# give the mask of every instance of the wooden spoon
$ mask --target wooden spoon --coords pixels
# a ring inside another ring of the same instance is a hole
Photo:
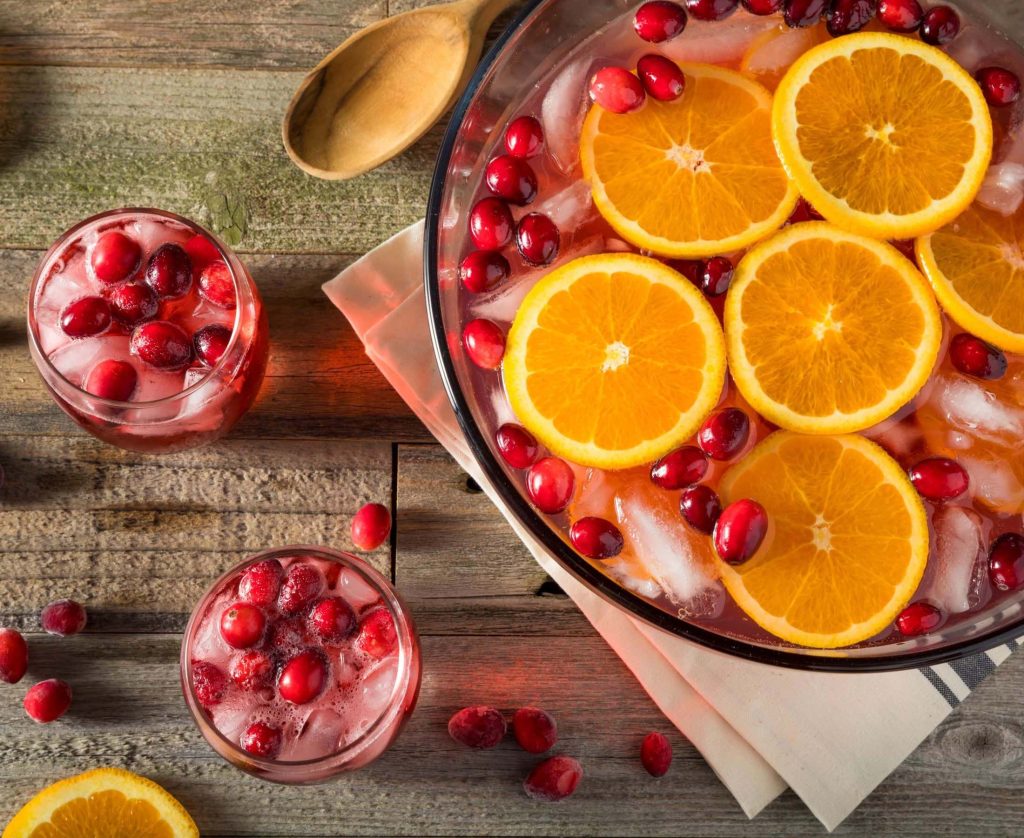
[[[282,126],[284,145],[291,159],[307,173],[325,179],[347,179],[373,169],[405,150],[433,125],[465,87],[479,59],[486,32],[497,15],[517,0],[459,0],[451,3],[418,9],[377,22],[352,36],[326,57],[304,80],[290,102]]]

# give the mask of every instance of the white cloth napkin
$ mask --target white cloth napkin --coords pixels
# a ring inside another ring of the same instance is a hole
[[[882,674],[821,674],[775,668],[721,655],[652,627],[599,598],[566,572],[519,524],[476,465],[448,401],[434,361],[422,287],[423,222],[398,233],[324,285],[326,294],[348,319],[364,343],[368,355],[429,430],[486,493],[546,572],[558,583],[621,658],[671,722],[692,741],[751,819],[788,786],[794,790],[830,832],[1016,647],[1016,642],[957,662],[924,669]]]

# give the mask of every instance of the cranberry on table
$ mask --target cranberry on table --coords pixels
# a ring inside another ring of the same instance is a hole
[[[355,643],[356,647],[370,656],[378,659],[386,656],[396,649],[398,644],[397,633],[392,616],[388,610],[382,607],[370,612],[361,621]]]
[[[118,283],[132,275],[139,267],[142,255],[140,246],[133,239],[118,231],[110,231],[101,235],[94,246],[89,259],[94,273],[99,280],[108,284]]]
[[[615,66],[608,66],[600,69],[592,76],[589,86],[589,97],[595,104],[612,113],[623,114],[637,110],[644,104],[646,97],[645,89],[639,78],[624,68]]]
[[[233,277],[229,268],[223,261],[217,260],[207,265],[199,275],[198,288],[200,295],[212,304],[225,309],[234,309],[236,305],[236,295]]]
[[[924,16],[924,12],[918,0],[879,0],[877,14],[878,20],[891,30],[896,32],[909,33],[917,30],[920,26]]]
[[[920,38],[931,45],[940,46],[950,43],[959,33],[961,24],[958,13],[949,6],[940,5],[930,9],[924,14],[920,27]]]
[[[214,367],[219,363],[231,340],[232,330],[220,324],[210,324],[197,331],[193,337],[193,347],[197,358],[207,367]]]
[[[133,331],[130,341],[130,349],[132,354],[151,366],[163,369],[178,369],[187,365],[193,358],[193,344],[188,335],[177,325],[168,321],[150,321],[137,326]]]
[[[717,297],[726,293],[730,287],[734,271],[734,265],[727,257],[715,256],[704,262],[700,277],[700,288],[707,297]]]
[[[278,690],[282,698],[290,703],[299,705],[308,703],[320,695],[327,681],[327,665],[321,654],[314,650],[309,649],[299,653],[285,663],[278,678]]]
[[[830,35],[837,37],[858,31],[868,24],[874,17],[876,13],[878,0],[830,0],[826,14],[826,27]]]
[[[525,159],[538,155],[543,145],[543,132],[541,124],[535,117],[525,115],[512,120],[506,129],[504,140],[506,151],[513,156]]]
[[[640,756],[642,765],[649,774],[654,777],[662,777],[667,773],[671,765],[673,754],[672,746],[667,737],[657,732],[651,732],[646,735],[641,744]]]
[[[515,739],[522,749],[530,753],[537,754],[545,752],[555,745],[558,737],[556,721],[548,712],[536,707],[524,707],[515,711],[512,722],[512,728]]]
[[[384,505],[377,503],[366,503],[357,511],[352,520],[350,532],[353,543],[359,549],[363,551],[371,551],[376,549],[386,541],[390,533],[392,524],[390,512]]]
[[[265,688],[271,684],[274,672],[274,663],[270,656],[262,651],[253,649],[244,652],[240,655],[232,659],[229,665],[229,674],[233,682],[241,689],[252,692]]]
[[[936,629],[943,622],[943,615],[939,609],[924,601],[918,601],[907,606],[895,619],[895,627],[900,634],[906,637],[914,637]]]
[[[146,283],[132,282],[117,286],[110,290],[107,296],[113,318],[125,325],[134,326],[144,321],[153,319],[157,314],[159,307],[159,298],[154,290]]]
[[[47,604],[42,610],[40,616],[40,624],[44,631],[50,634],[60,636],[67,636],[79,633],[85,628],[87,621],[86,609],[78,602],[68,599],[62,599]]]
[[[275,559],[267,559],[250,566],[243,574],[239,582],[239,595],[242,600],[260,607],[268,607],[276,601],[279,593],[283,571],[281,564]]]
[[[564,510],[572,497],[575,479],[572,469],[565,461],[555,457],[547,457],[540,460],[532,466],[527,474],[526,483],[527,494],[532,503],[547,514],[555,514]]]
[[[217,704],[223,699],[228,683],[227,676],[215,665],[206,661],[192,661],[192,682],[195,695],[202,706],[208,708]]]
[[[792,28],[800,28],[813,25],[819,21],[825,9],[826,0],[785,0],[783,7],[783,15],[786,25]]]
[[[671,39],[679,35],[684,31],[687,21],[686,11],[678,3],[667,0],[651,0],[642,4],[635,14],[633,24],[635,32],[641,39],[653,43],[660,43]]]
[[[343,599],[336,597],[324,598],[313,606],[308,619],[310,627],[320,639],[326,642],[338,641],[350,635],[356,627],[356,616],[351,606]]]
[[[559,801],[573,794],[583,776],[583,771],[579,761],[567,756],[554,756],[536,765],[524,781],[524,789],[528,796],[534,799],[549,802]]]
[[[498,428],[495,437],[497,447],[503,459],[511,468],[524,469],[530,466],[536,461],[539,451],[539,447],[536,439],[531,433],[521,426],[511,423],[506,423]]]
[[[288,615],[296,614],[304,609],[320,596],[324,589],[325,583],[324,577],[317,568],[309,564],[297,563],[290,566],[281,585],[278,600],[278,607],[281,612]]]
[[[988,559],[988,567],[989,577],[994,587],[1001,591],[1007,591],[1014,590],[1024,584],[1024,538],[1021,534],[1010,532],[1001,535],[995,539],[990,548]]]
[[[722,511],[721,503],[716,493],[709,487],[705,485],[696,485],[684,490],[680,498],[680,512],[685,521],[696,530],[709,535],[713,533],[715,525]]]
[[[262,611],[251,603],[237,602],[225,609],[220,620],[220,634],[225,641],[234,648],[243,649],[256,645],[263,637],[266,626],[266,618]]]
[[[282,741],[282,735],[280,729],[261,722],[254,722],[243,733],[240,740],[241,747],[247,752],[263,758],[273,758],[279,753]]]
[[[201,234],[196,234],[187,241],[184,248],[190,259],[194,270],[202,271],[209,264],[223,258],[216,246],[209,238]]]
[[[506,203],[497,197],[487,197],[478,201],[471,210],[469,220],[470,235],[475,246],[482,250],[498,250],[511,242],[513,234],[514,223],[512,215]]]
[[[745,10],[752,14],[760,16],[766,16],[776,13],[782,9],[783,4],[783,0],[741,0],[742,5]]]
[[[509,154],[505,154],[494,158],[487,164],[484,177],[488,189],[497,196],[516,205],[525,206],[532,202],[537,195],[538,185],[537,177],[529,163],[523,159]]]
[[[0,628],[0,681],[11,684],[16,683],[21,680],[27,670],[28,664],[28,649],[27,644],[20,632],[10,628]]]
[[[112,359],[105,359],[97,364],[89,373],[85,382],[84,389],[89,393],[100,398],[116,401],[126,402],[130,400],[137,386],[138,375],[134,367],[128,362]]]
[[[722,461],[731,459],[741,451],[748,441],[750,430],[750,422],[745,412],[738,408],[731,407],[714,412],[705,421],[699,430],[696,437],[698,446],[710,458]]]
[[[505,352],[505,336],[501,329],[493,322],[479,317],[467,323],[463,331],[462,342],[467,354],[472,362],[482,369],[495,370],[499,368]]]
[[[510,266],[506,258],[496,251],[477,250],[470,253],[462,260],[459,269],[459,277],[466,290],[472,293],[480,293],[494,289],[507,279],[511,271]]]
[[[959,372],[981,379],[999,379],[1006,373],[1007,361],[1005,354],[997,348],[968,333],[959,333],[953,337],[950,346],[950,360]]]
[[[943,457],[934,457],[920,461],[909,470],[909,479],[919,494],[931,501],[944,501],[953,499],[965,493],[969,487],[969,477],[965,468],[952,459]]]
[[[738,6],[739,0],[685,0],[685,6],[688,13],[696,19],[706,21],[718,21],[723,20],[734,12]]]
[[[174,299],[185,296],[191,289],[193,278],[192,262],[183,247],[173,243],[167,243],[159,247],[151,256],[146,268],[145,281],[161,298]]]
[[[507,729],[506,722],[501,712],[495,708],[483,706],[465,707],[453,715],[448,722],[448,732],[454,740],[468,747],[479,749],[487,749],[495,747],[504,739]]]
[[[698,483],[707,472],[708,464],[707,456],[697,447],[687,445],[670,452],[654,463],[650,473],[651,481],[665,490],[676,490]]]
[[[29,689],[23,701],[23,706],[28,716],[38,723],[49,723],[58,719],[69,709],[72,699],[71,687],[65,682],[59,679],[48,679],[36,684]]]
[[[678,98],[683,94],[685,87],[685,75],[677,64],[664,56],[656,54],[648,54],[639,59],[637,65],[637,73],[644,87],[647,94],[660,101],[672,101]]]
[[[618,528],[610,522],[602,518],[594,516],[588,516],[577,519],[571,526],[569,533],[571,543],[575,550],[587,558],[596,559],[606,559],[615,557],[622,551],[624,544],[623,536]]]
[[[516,229],[516,240],[517,248],[524,261],[535,266],[547,265],[554,260],[559,251],[560,239],[558,228],[548,216],[540,213],[529,213],[521,218]]]
[[[730,564],[740,564],[750,559],[761,546],[768,529],[768,516],[763,506],[752,499],[742,499],[732,503],[721,512],[713,529],[713,539],[715,550],[721,559]]]
[[[979,69],[974,76],[978,82],[987,101],[992,107],[1003,107],[1011,105],[1018,100],[1021,90],[1021,83],[1019,77],[1011,71],[1005,68],[994,66],[990,66]]]
[[[96,335],[107,329],[111,321],[111,310],[107,300],[98,296],[87,296],[74,301],[67,305],[62,312],[60,318],[60,325],[63,332],[71,338],[80,338]]]

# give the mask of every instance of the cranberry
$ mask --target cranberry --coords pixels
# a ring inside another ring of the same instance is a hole
[[[529,163],[521,158],[506,154],[494,158],[487,165],[485,171],[485,183],[492,193],[516,205],[525,206],[532,202],[536,196],[538,187],[537,177]]]
[[[250,566],[243,574],[239,582],[239,595],[242,600],[257,606],[266,608],[272,605],[277,599],[280,588],[283,571],[279,562],[275,559],[267,559]]]
[[[722,511],[721,503],[716,493],[709,487],[705,485],[695,485],[683,491],[680,498],[680,511],[685,521],[692,527],[700,532],[710,535],[714,530],[715,525]]]
[[[877,19],[892,31],[907,33],[916,31],[920,26],[924,16],[924,12],[918,0],[879,0],[877,14]]]
[[[207,265],[215,261],[222,260],[222,256],[216,245],[204,235],[196,234],[187,241],[184,248],[189,257],[194,270],[202,271]]]
[[[733,277],[734,269],[733,263],[727,257],[717,256],[711,258],[704,264],[700,279],[700,288],[707,297],[715,297],[723,295],[728,291]]]
[[[727,506],[720,514],[713,530],[714,547],[720,558],[730,564],[740,564],[750,559],[757,551],[761,545],[767,532],[768,518],[766,511],[758,502],[748,499],[741,499]]]
[[[498,428],[495,438],[498,449],[502,457],[511,468],[526,469],[536,461],[539,450],[537,440],[524,428],[516,424],[506,423]]]
[[[948,6],[939,5],[930,9],[924,14],[920,27],[920,36],[923,41],[932,45],[941,46],[951,42],[959,33],[961,24],[959,16],[955,10]]]
[[[516,242],[519,253],[526,262],[535,266],[547,265],[554,260],[558,253],[560,241],[559,231],[556,225],[548,216],[538,213],[529,213],[520,219],[516,231]]]
[[[113,318],[128,326],[134,326],[142,322],[150,320],[156,316],[159,308],[159,299],[155,291],[149,286],[144,283],[133,282],[117,286],[110,291],[107,296]]]
[[[454,740],[468,747],[479,749],[488,749],[497,746],[504,739],[507,729],[506,722],[501,712],[494,708],[484,706],[465,707],[452,716],[448,724],[448,732]]]
[[[652,482],[664,489],[676,490],[698,483],[706,473],[708,465],[707,458],[703,451],[694,446],[684,446],[667,454],[653,464],[650,474]]]
[[[134,273],[141,262],[141,249],[133,239],[118,231],[110,231],[100,236],[93,248],[90,259],[93,272],[100,281],[109,284],[120,282]]]
[[[479,293],[492,290],[506,280],[510,274],[510,267],[506,258],[496,251],[477,251],[470,252],[462,261],[459,270],[459,277],[466,290],[472,293]]]
[[[298,617],[285,618],[281,617],[270,623],[264,647],[278,657],[287,657],[302,649],[310,641],[305,632],[306,627],[304,621]]]
[[[555,514],[565,509],[572,496],[574,485],[574,475],[570,466],[564,461],[556,457],[546,457],[531,466],[526,478],[526,487],[529,498],[541,511],[550,514]]]
[[[819,21],[824,11],[826,0],[785,0],[783,10],[784,21],[789,27],[796,28],[811,26]]]
[[[728,460],[736,456],[747,443],[750,431],[750,422],[745,412],[738,408],[731,407],[712,413],[705,421],[697,433],[697,445],[711,458],[717,460]]]
[[[623,536],[616,526],[603,518],[592,516],[587,516],[576,520],[570,528],[570,540],[575,550],[587,558],[598,559],[606,559],[614,557],[620,553],[624,545]]]
[[[151,321],[135,327],[130,340],[130,348],[132,353],[151,366],[166,369],[177,369],[185,366],[192,360],[193,354],[192,342],[187,334],[177,325],[168,321]]]
[[[229,675],[239,688],[248,691],[256,691],[271,685],[274,671],[274,664],[269,655],[262,651],[256,650],[248,650],[232,660],[229,666]]]
[[[685,9],[677,3],[666,0],[652,0],[641,5],[635,14],[633,23],[634,29],[640,38],[651,43],[660,43],[671,39],[679,35],[684,31],[687,21]]]
[[[360,650],[374,658],[383,658],[396,649],[398,642],[397,633],[391,613],[385,608],[377,608],[365,616],[361,621],[355,644]]]
[[[20,632],[10,628],[0,628],[0,681],[11,684],[16,683],[24,676],[28,666],[28,651],[27,644]]]
[[[760,16],[766,16],[776,13],[782,9],[783,4],[783,0],[741,0],[743,6],[749,13]]]
[[[477,202],[470,212],[469,223],[470,234],[475,246],[482,250],[498,250],[508,244],[512,238],[514,222],[507,204],[499,198],[487,197]]]
[[[327,680],[327,667],[323,658],[316,650],[304,650],[285,663],[278,678],[278,690],[282,698],[293,704],[299,705],[308,703],[321,694]]]
[[[369,503],[362,506],[356,513],[351,522],[351,537],[354,544],[359,550],[370,551],[376,549],[386,541],[390,533],[392,521],[389,510],[380,503]]]
[[[331,642],[340,640],[351,634],[356,625],[356,618],[352,607],[343,599],[336,597],[331,597],[322,600],[314,605],[308,618],[310,627],[324,642]]]
[[[221,324],[210,324],[197,331],[193,336],[193,347],[197,358],[207,367],[214,367],[219,363],[231,340],[232,330]]]
[[[504,140],[507,152],[515,157],[528,158],[535,156],[540,152],[543,144],[543,132],[540,122],[532,116],[521,116],[510,122],[506,129]]]
[[[642,742],[640,756],[642,765],[649,774],[654,777],[662,777],[668,772],[673,758],[672,746],[667,737],[657,732],[652,732],[647,734]]]
[[[543,753],[553,747],[557,740],[557,725],[555,719],[542,709],[534,707],[525,707],[519,709],[514,713],[512,723],[513,733],[517,742],[525,751],[535,754]]]
[[[28,716],[38,723],[50,723],[61,717],[69,709],[72,698],[72,692],[70,686],[64,681],[57,679],[48,679],[34,685],[28,690],[23,702],[23,706]]]
[[[220,621],[220,633],[223,639],[234,648],[243,649],[256,645],[263,637],[266,626],[266,618],[261,610],[251,604],[243,602],[236,602],[223,611]]]
[[[297,563],[290,566],[281,585],[278,601],[278,609],[287,615],[295,614],[305,609],[314,600],[320,596],[324,589],[325,581],[319,570],[310,564]]]
[[[1011,532],[1002,534],[994,540],[989,552],[988,565],[989,577],[994,587],[1002,592],[1017,589],[1024,581],[1024,536]]]
[[[1021,85],[1019,77],[1010,70],[1000,67],[991,66],[979,69],[975,75],[988,103],[994,107],[1003,107],[1013,104],[1020,97]]]
[[[830,0],[826,14],[826,26],[830,35],[837,37],[859,31],[873,19],[877,10],[877,0]]]
[[[930,501],[943,501],[955,498],[966,492],[969,486],[969,478],[965,469],[951,458],[935,457],[920,461],[909,470],[910,481],[921,495]]]
[[[104,298],[97,296],[87,296],[79,299],[67,305],[60,316],[60,325],[65,334],[73,338],[79,338],[91,336],[101,333],[111,324],[111,312],[109,304]]]
[[[138,377],[136,370],[129,362],[111,359],[105,359],[97,364],[89,373],[85,382],[84,389],[93,395],[108,400],[125,402],[129,401],[136,389]]]
[[[685,0],[686,9],[695,19],[706,21],[717,21],[724,20],[736,10],[739,0]]]
[[[223,261],[217,260],[206,266],[199,275],[198,288],[200,295],[215,306],[226,309],[234,309],[236,305],[236,296],[234,282],[231,271]]]
[[[47,633],[60,636],[66,636],[79,633],[86,627],[87,617],[85,608],[79,603],[69,599],[62,599],[50,603],[43,608],[40,615],[41,626]]]
[[[505,336],[501,329],[491,321],[482,318],[472,320],[466,324],[462,337],[462,343],[470,359],[480,368],[494,370],[499,368],[505,352]]]
[[[787,221],[788,224],[823,220],[823,216],[819,213],[803,197],[799,197],[796,206]]]
[[[638,59],[637,72],[647,94],[660,101],[672,101],[680,97],[684,91],[685,85],[685,75],[678,65],[666,57],[656,54],[648,54]]]
[[[279,753],[282,740],[282,734],[280,729],[261,722],[254,722],[243,733],[240,740],[241,747],[247,752],[260,757],[272,759]]]
[[[524,782],[524,789],[531,798],[551,802],[559,801],[569,796],[574,792],[583,776],[583,769],[577,760],[566,756],[554,756],[535,766]]]
[[[999,379],[1006,373],[1007,361],[1005,354],[997,348],[968,333],[960,333],[953,337],[950,346],[950,358],[956,369],[965,374],[982,379]]]
[[[919,601],[906,606],[895,619],[895,627],[900,634],[906,637],[914,637],[933,630],[941,624],[943,617],[940,610],[928,603]]]
[[[160,246],[150,257],[145,274],[145,281],[162,298],[176,299],[184,296],[190,291],[192,284],[192,264],[187,253],[180,245],[169,243]]]
[[[192,661],[192,682],[195,695],[202,706],[208,708],[218,704],[223,698],[228,684],[227,677],[218,667],[211,663],[204,661]]]
[[[643,85],[637,77],[624,68],[615,66],[607,66],[597,71],[590,80],[589,93],[591,100],[604,109],[613,113],[622,114],[637,110],[644,104],[646,95]]]

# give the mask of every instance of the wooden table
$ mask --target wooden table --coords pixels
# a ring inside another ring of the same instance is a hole
[[[240,4],[226,0],[64,0],[59,4],[0,0],[0,462],[8,474],[0,499],[0,622],[29,632],[31,673],[18,687],[0,685],[0,823],[47,782],[102,764],[120,765],[157,779],[185,803],[205,835],[508,834],[820,835],[824,831],[791,792],[750,823],[695,750],[668,726],[622,664],[566,598],[544,586],[545,577],[486,499],[426,432],[364,356],[352,331],[319,291],[321,283],[422,213],[440,131],[376,172],[343,184],[305,178],[286,158],[279,138],[280,115],[305,69],[356,29],[417,4],[418,0],[284,0]],[[261,399],[229,439],[201,451],[148,458],[102,445],[72,425],[46,394],[30,360],[24,336],[24,296],[40,252],[67,226],[98,210],[125,205],[155,205],[201,219],[227,199],[247,228],[239,250],[261,287],[271,323],[271,364]],[[416,615],[423,641],[425,675],[419,708],[398,743],[374,766],[325,787],[289,788],[262,783],[230,767],[209,749],[188,716],[178,685],[178,649],[187,614],[210,579],[241,557],[269,546],[301,541],[346,547],[349,515],[370,499],[392,504],[396,543],[371,555],[373,564],[397,582]],[[906,835],[1019,833],[1024,809],[1024,730],[1020,724],[1024,657],[1017,656],[980,688],[836,833]],[[469,752],[448,739],[445,724],[452,711],[468,703],[544,706],[560,720],[563,750],[582,759],[587,776],[575,797],[557,807],[528,802],[519,783],[534,760],[509,743],[490,753]],[[73,683],[75,706],[61,723],[37,728],[20,709],[26,683],[56,675]],[[67,640],[40,634],[37,611],[49,600],[67,596],[85,601],[91,612],[88,632]],[[677,753],[671,775],[655,782],[638,766],[638,740],[651,728],[669,732]]]

